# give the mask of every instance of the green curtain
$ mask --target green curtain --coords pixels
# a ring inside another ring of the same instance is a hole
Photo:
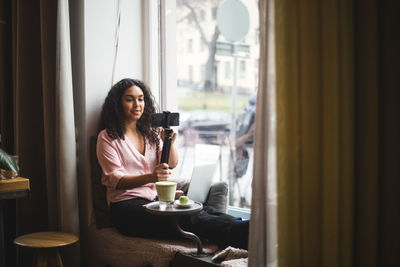
[[[354,23],[355,35],[355,134],[355,184],[354,239],[354,266],[400,266],[400,172],[400,81],[398,73],[400,39],[400,1],[369,1],[355,1],[355,18]]]
[[[278,231],[278,266],[399,266],[399,225],[400,192],[399,165],[400,160],[399,131],[399,81],[395,73],[395,67],[399,61],[398,40],[399,4],[394,1],[357,1],[335,0],[319,1],[315,0],[299,1],[275,1],[275,17],[277,133]]]

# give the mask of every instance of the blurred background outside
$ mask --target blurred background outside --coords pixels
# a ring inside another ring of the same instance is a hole
[[[259,37],[258,12],[258,1],[254,0],[241,1],[249,11],[249,31],[241,41],[232,42],[224,38],[217,25],[217,18],[218,8],[223,1],[219,0],[176,0],[176,35],[178,108],[180,113],[179,139],[179,148],[180,162],[176,170],[178,177],[190,178],[193,166],[212,161],[216,161],[218,166],[214,180],[228,181],[230,190],[229,204],[236,207],[250,208],[251,200],[251,185],[253,170],[253,139],[251,135],[252,125],[254,120],[256,96],[258,81]],[[239,146],[235,144],[239,137],[245,136]]]

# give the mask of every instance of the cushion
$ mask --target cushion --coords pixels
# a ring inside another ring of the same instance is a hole
[[[112,224],[109,212],[109,208],[107,202],[106,191],[106,187],[101,183],[102,171],[101,166],[99,165],[96,153],[97,136],[92,136],[90,139],[90,153],[91,171],[92,193],[93,204],[94,212],[96,227],[99,229],[112,226]]]
[[[223,181],[221,181],[212,184],[206,201],[204,204],[206,206],[210,206],[216,208],[219,212],[226,213],[227,210],[228,186],[227,182]]]

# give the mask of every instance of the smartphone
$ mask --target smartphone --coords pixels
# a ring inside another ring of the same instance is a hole
[[[152,126],[155,127],[162,127],[166,128],[170,126],[179,126],[179,113],[173,113],[165,111],[162,113],[156,113],[152,114]]]

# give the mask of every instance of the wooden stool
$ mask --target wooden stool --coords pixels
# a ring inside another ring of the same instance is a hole
[[[24,235],[17,237],[14,241],[15,244],[23,247],[36,248],[35,266],[39,267],[52,266],[63,266],[61,258],[59,253],[58,248],[59,247],[70,245],[78,241],[78,237],[73,234],[62,232],[38,232]]]

